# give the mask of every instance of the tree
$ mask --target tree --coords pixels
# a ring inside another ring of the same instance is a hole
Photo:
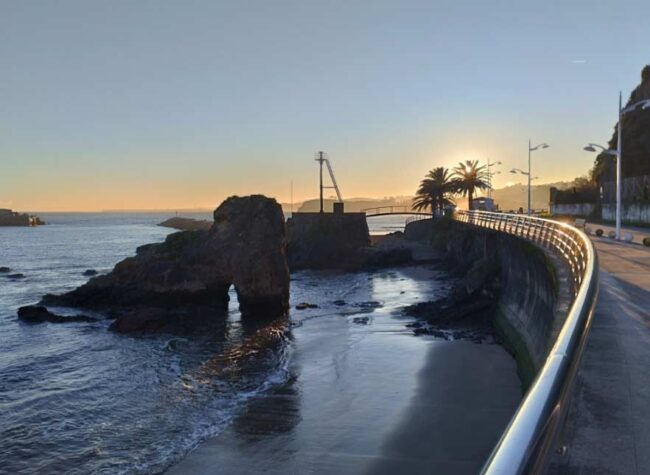
[[[490,188],[488,176],[488,172],[485,166],[479,166],[477,160],[467,160],[464,162],[460,162],[458,166],[453,169],[453,180],[457,192],[464,196],[468,196],[468,208],[472,210],[472,203],[476,190],[485,190]]]
[[[433,214],[436,210],[443,212],[446,205],[453,204],[452,195],[455,191],[455,184],[451,177],[449,170],[443,167],[438,167],[429,171],[418,187],[416,194],[413,200],[412,208],[417,211],[425,210],[429,208]]]

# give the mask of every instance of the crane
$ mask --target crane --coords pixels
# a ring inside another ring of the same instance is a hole
[[[336,193],[339,202],[343,202],[343,200],[339,189],[329,160],[325,152],[320,151],[316,153],[316,158],[315,160],[319,162],[320,166],[320,212],[324,213],[323,192],[324,189],[334,189]],[[323,186],[323,163],[325,163],[327,167],[331,180],[333,186]]]

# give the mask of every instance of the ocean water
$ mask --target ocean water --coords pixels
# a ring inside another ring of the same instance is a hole
[[[289,317],[260,328],[246,326],[240,320],[234,291],[228,317],[209,334],[188,338],[165,335],[125,336],[106,331],[111,322],[27,325],[16,320],[17,307],[37,302],[43,294],[68,291],[85,282],[83,271],[90,268],[107,273],[118,261],[133,254],[137,245],[162,241],[171,230],[154,225],[173,214],[157,213],[42,213],[49,225],[36,228],[0,228],[0,264],[26,276],[15,281],[0,275],[0,473],[158,473],[182,459],[198,443],[227,429],[244,404],[289,379],[292,355],[302,336],[309,334],[310,321],[339,315],[356,328],[371,328],[363,318],[381,307],[386,312],[417,299],[429,299],[442,289],[401,273],[358,274],[302,273],[292,276],[292,304],[307,300],[320,306],[317,310],[303,312],[293,311]],[[377,218],[371,221],[371,232],[378,233],[400,229],[400,220]],[[332,303],[343,298],[346,304]],[[408,334],[400,321],[398,327]]]

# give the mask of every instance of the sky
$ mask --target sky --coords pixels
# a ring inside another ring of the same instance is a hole
[[[581,149],[588,142],[607,143],[616,122],[618,91],[622,89],[625,101],[639,81],[641,68],[650,61],[649,1],[610,0],[478,1],[449,0],[234,1],[152,0],[72,1],[0,0],[0,206],[23,211],[213,208],[228,195],[262,193],[288,203],[292,181],[294,202],[317,196],[318,172],[314,154],[319,150],[327,151],[344,197],[379,197],[412,194],[423,175],[434,166],[450,167],[465,159],[501,161],[495,187],[524,180],[507,172],[514,167],[526,169],[528,139],[549,144],[551,148],[533,153],[533,173],[546,183],[586,174],[595,157]]]

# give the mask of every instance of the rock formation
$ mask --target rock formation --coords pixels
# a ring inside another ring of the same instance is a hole
[[[158,224],[158,226],[171,228],[184,231],[201,230],[209,230],[212,226],[212,222],[205,220],[200,220],[191,218],[179,217],[174,217],[166,220]]]
[[[111,273],[92,278],[84,285],[64,295],[45,295],[43,304],[57,305],[104,310],[118,317],[112,328],[119,331],[166,330],[175,322],[183,326],[183,320],[191,319],[188,315],[196,314],[193,309],[201,309],[201,313],[206,313],[206,309],[226,309],[229,300],[228,289],[234,284],[243,318],[272,318],[284,313],[288,309],[289,287],[289,275],[285,255],[285,230],[282,210],[275,200],[259,195],[244,197],[230,197],[214,211],[214,223],[208,231],[184,231],[169,235],[163,243],[145,245],[138,248],[136,255],[119,262]]]
[[[57,315],[51,312],[45,306],[28,306],[22,307],[18,310],[18,316],[20,320],[29,323],[41,323],[45,322],[56,323],[79,322],[94,322],[98,319],[82,315],[77,315],[65,317]]]
[[[33,226],[46,224],[37,216],[32,216],[25,213],[21,213],[15,212],[9,209],[0,209],[0,226]]]

